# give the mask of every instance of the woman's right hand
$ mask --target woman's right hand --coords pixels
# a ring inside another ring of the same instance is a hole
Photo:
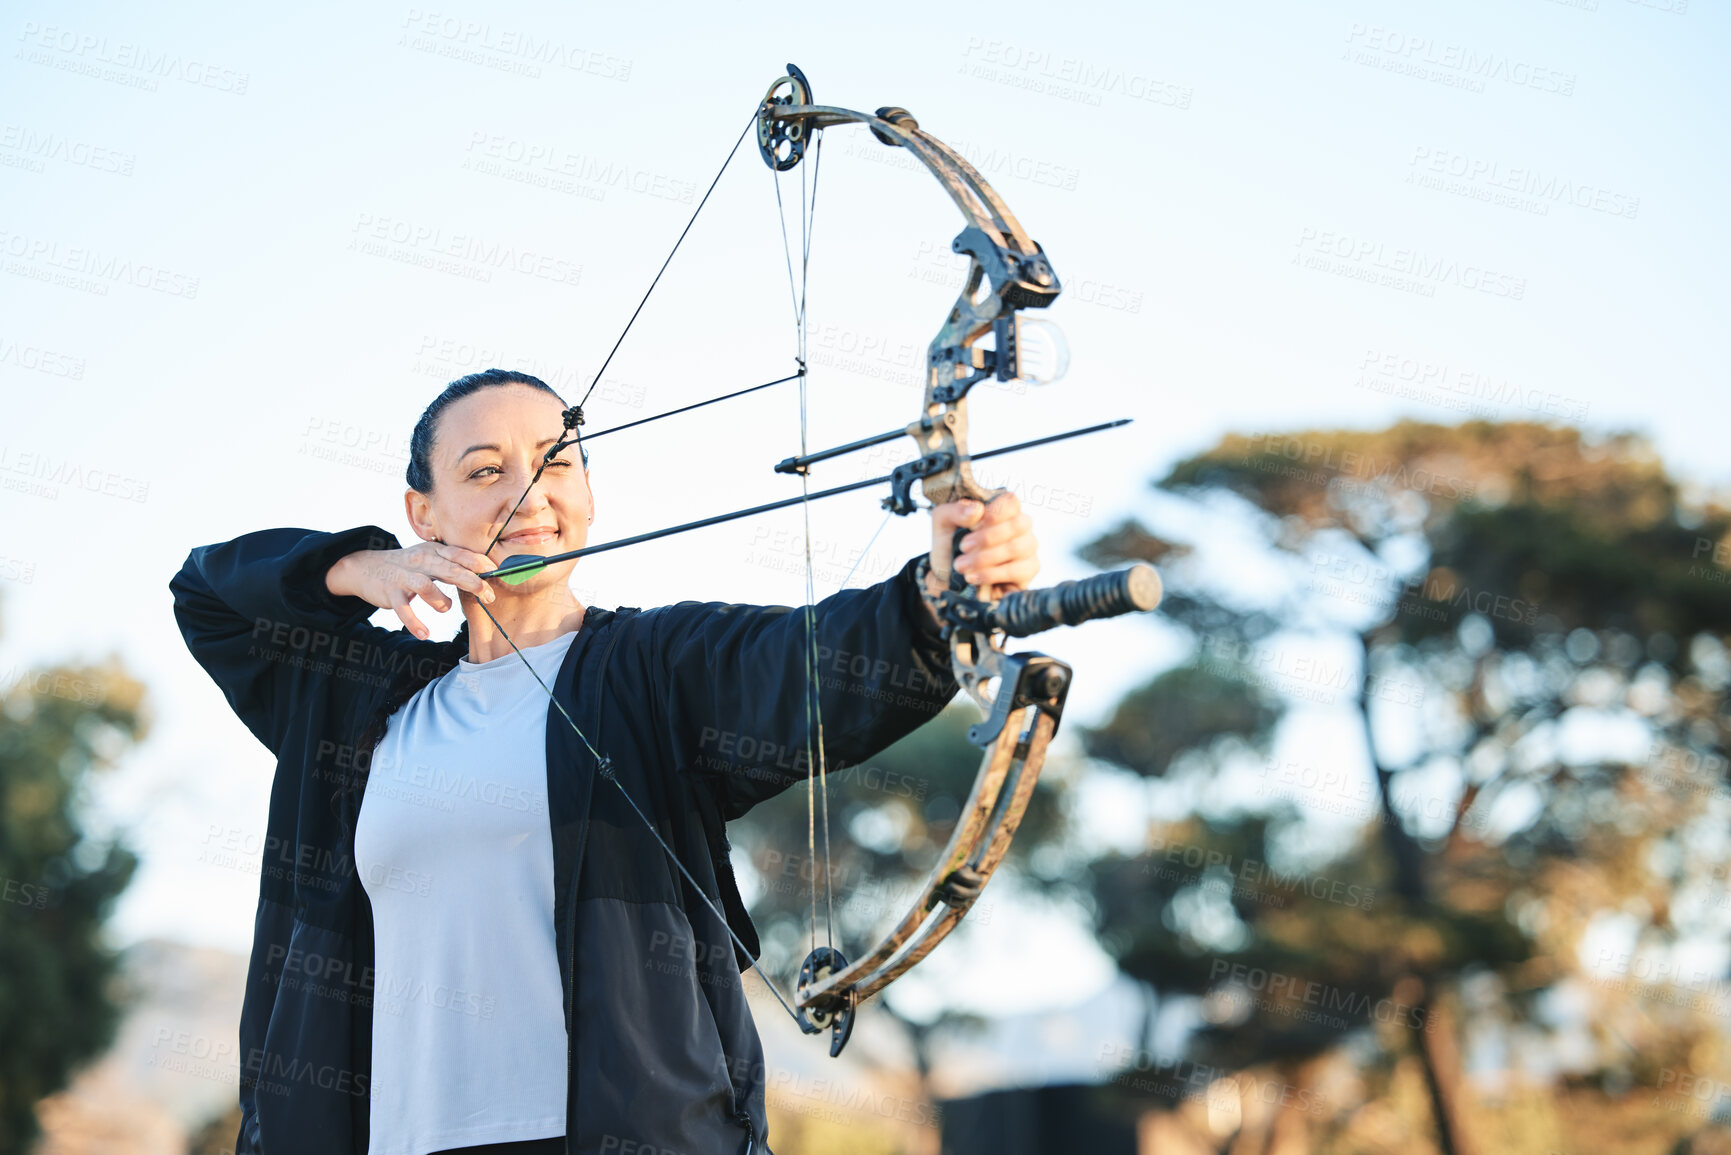
[[[497,594],[478,575],[497,568],[486,555],[462,548],[435,542],[424,542],[404,549],[357,552],[343,557],[326,574],[326,588],[336,596],[356,596],[378,607],[392,610],[415,637],[425,640],[431,635],[412,610],[411,604],[417,596],[439,613],[449,610],[454,603],[436,582],[452,585],[491,605]]]

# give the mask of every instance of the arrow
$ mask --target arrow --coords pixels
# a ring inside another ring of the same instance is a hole
[[[506,559],[498,569],[478,575],[484,579],[497,578],[511,585],[519,584],[549,565],[784,508],[883,484],[891,480],[893,475],[887,475],[706,518],[622,539],[585,547],[546,557],[531,555],[515,555]],[[1119,419],[1113,421],[1056,434],[972,455],[969,460],[976,461],[1127,425],[1133,419]]]

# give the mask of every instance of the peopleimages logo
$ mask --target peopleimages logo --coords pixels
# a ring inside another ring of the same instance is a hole
[[[1301,870],[1283,871],[1260,860],[1238,857],[1211,847],[1167,841],[1156,836],[1149,858],[1143,864],[1143,873],[1176,881],[1186,881],[1186,877],[1158,864],[1160,860],[1192,872],[1211,873],[1233,884],[1228,890],[1235,893],[1242,888],[1268,887],[1267,895],[1281,890],[1288,896],[1297,891],[1314,899],[1352,908],[1370,910],[1378,895],[1375,887],[1314,874]]]
[[[69,459],[60,459],[38,452],[20,452],[8,446],[0,445],[0,488],[55,499],[59,496],[58,486],[139,503],[147,502],[150,483],[105,469],[91,467]]]
[[[1561,96],[1572,96],[1577,76],[1498,53],[1453,43],[1440,43],[1427,36],[1415,35],[1377,25],[1353,23],[1349,31],[1347,57],[1354,62],[1482,93],[1486,81],[1494,80]]]
[[[197,298],[200,283],[199,278],[158,265],[134,261],[114,253],[90,247],[65,245],[54,239],[0,228],[0,256],[6,258],[5,272],[107,296],[109,285],[123,284],[189,300]]]
[[[1368,347],[1362,357],[1355,385],[1378,392],[1431,400],[1452,408],[1482,407],[1487,415],[1497,409],[1518,409],[1540,416],[1574,422],[1586,421],[1590,403],[1548,390],[1521,386],[1504,376],[1467,366],[1456,366],[1441,358],[1417,357]]]
[[[127,41],[27,20],[18,38],[25,45],[18,58],[52,67],[114,81],[147,91],[156,92],[159,80],[174,80],[234,95],[246,95],[250,74]]]
[[[583,265],[531,248],[488,239],[472,233],[448,232],[440,227],[388,216],[359,212],[347,246],[349,250],[489,283],[495,270],[504,270],[574,288],[580,283]]]
[[[128,177],[132,175],[136,161],[135,155],[52,132],[41,132],[13,123],[6,123],[0,130],[0,150],[18,153],[33,171],[43,171],[43,162],[52,160],[76,167]]]
[[[1352,1022],[1369,1020],[1424,1031],[1430,1030],[1433,1021],[1424,1007],[1408,1004],[1389,998],[1373,999],[1367,994],[1281,972],[1216,958],[1211,961],[1209,981],[1219,983],[1223,978],[1229,998],[1235,992],[1247,997],[1250,1004],[1272,1012],[1291,1015],[1294,1004],[1318,1008],[1316,1020],[1335,1029],[1346,1029]]]
[[[1635,219],[1641,199],[1587,182],[1579,182],[1528,166],[1507,165],[1501,161],[1428,146],[1417,146],[1409,163],[1407,182],[1526,210],[1547,216],[1551,204],[1564,204],[1617,217]]]
[[[1022,46],[1010,41],[971,36],[962,54],[964,62],[959,71],[964,75],[1098,107],[1107,93],[1180,110],[1190,108],[1194,90],[1147,73],[1100,64],[1077,57]]]
[[[1292,263],[1402,288],[1413,287],[1426,291],[1421,295],[1434,295],[1435,285],[1448,285],[1509,300],[1523,300],[1527,279],[1471,262],[1429,254],[1417,249],[1391,246],[1376,240],[1306,226],[1301,229]]]
[[[630,80],[633,61],[606,52],[541,35],[529,30],[497,26],[490,23],[409,7],[403,20],[399,46],[539,79],[542,65],[623,83]]]
[[[83,379],[86,365],[85,359],[8,339],[0,334],[0,364],[76,380]]]

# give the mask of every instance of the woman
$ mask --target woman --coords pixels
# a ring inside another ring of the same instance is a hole
[[[1035,538],[1013,495],[934,507],[932,551],[884,582],[824,599],[808,620],[802,609],[686,602],[645,611],[585,608],[566,585],[574,562],[552,565],[517,586],[481,579],[512,554],[550,555],[584,546],[596,509],[585,454],[564,447],[531,486],[565,405],[541,380],[496,368],[452,382],[425,410],[412,436],[405,511],[421,543],[405,549],[384,530],[268,530],[193,551],[170,586],[187,646],[277,761],[241,1035],[243,1120],[236,1155],[617,1152],[767,1152],[763,1056],[738,975],[758,945],[731,872],[723,823],[806,776],[803,752],[821,742],[827,766],[859,763],[936,714],[955,691],[935,614],[921,594],[947,585],[954,531],[967,528],[954,567],[976,585],[1024,589],[1038,569]],[[451,586],[466,620],[451,643],[434,643],[412,607],[416,598],[442,612],[452,605]],[[821,670],[816,712],[807,709],[811,644],[818,653],[871,656]],[[366,622],[378,607],[393,610],[405,628],[385,631]],[[865,679],[835,672],[867,666]]]

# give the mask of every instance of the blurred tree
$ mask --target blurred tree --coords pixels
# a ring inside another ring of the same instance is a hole
[[[39,1128],[33,1107],[39,1099],[65,1087],[77,1066],[103,1052],[113,1040],[126,996],[117,988],[117,955],[100,942],[102,924],[137,866],[134,854],[116,843],[100,843],[83,829],[78,813],[89,774],[109,768],[145,734],[144,689],[114,661],[95,667],[61,667],[20,672],[0,696],[0,1021],[0,1152],[23,1152]]]
[[[1358,720],[1369,777],[1360,791],[1344,767],[1262,761],[1261,803],[1193,813],[1152,831],[1144,853],[1095,862],[1090,883],[1101,935],[1125,972],[1166,992],[1196,996],[1202,1020],[1191,1054],[1226,1070],[1261,1068],[1281,1105],[1275,1120],[1313,1112],[1305,1081],[1346,1037],[1359,1038],[1360,1099],[1390,1085],[1406,1055],[1421,1064],[1440,1150],[1455,1155],[1489,1151],[1469,1120],[1460,1059],[1464,1026],[1543,1027],[1559,989],[1585,987],[1598,1001],[1596,1054],[1575,1062],[1603,1086],[1654,1085],[1662,1070],[1696,1070],[1722,1061],[1710,1015],[1680,1010],[1624,966],[1623,979],[1584,984],[1576,960],[1586,934],[1611,927],[1655,961],[1703,937],[1725,940],[1727,702],[1731,513],[1683,494],[1646,442],[1628,435],[1593,443],[1576,430],[1527,424],[1441,426],[1404,422],[1389,429],[1231,437],[1174,467],[1155,489],[1205,512],[1210,535],[1235,522],[1265,545],[1254,566],[1223,564],[1208,540],[1179,541],[1135,520],[1102,535],[1084,553],[1095,564],[1160,561],[1169,592],[1162,611],[1194,638],[1194,659],[1134,692],[1086,741],[1090,754],[1149,779],[1218,776],[1268,744],[1298,702],[1340,700]],[[1327,810],[1361,820],[1358,837],[1318,838],[1307,819]],[[1266,1151],[1295,1127],[1269,1125]]]

